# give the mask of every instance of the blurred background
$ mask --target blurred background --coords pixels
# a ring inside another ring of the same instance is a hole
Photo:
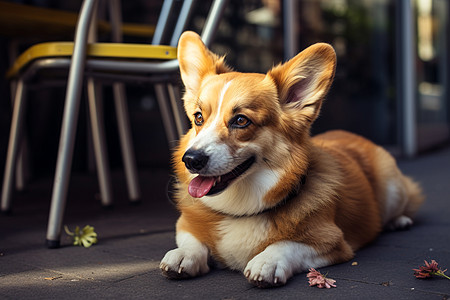
[[[212,47],[213,52],[226,55],[228,64],[243,72],[265,72],[273,66],[292,56],[292,51],[298,52],[316,42],[328,42],[335,48],[338,59],[336,78],[318,119],[313,127],[313,133],[318,133],[331,129],[345,129],[362,135],[385,147],[397,157],[412,156],[449,143],[449,102],[448,89],[450,64],[449,59],[449,4],[447,0],[411,0],[411,23],[404,22],[404,0],[299,0],[295,1],[269,0],[230,0]],[[65,89],[39,89],[29,94],[26,134],[31,151],[27,155],[31,176],[52,177],[55,168]],[[170,163],[170,150],[166,140],[158,106],[151,86],[138,84],[127,86],[132,131],[138,166],[142,168],[160,167],[167,168]],[[82,101],[74,157],[73,170],[82,172],[95,169],[88,126],[86,101]],[[155,24],[163,1],[150,0],[122,1],[124,22]],[[3,76],[0,82],[0,174],[2,178],[4,166],[12,111],[9,83]],[[107,139],[111,168],[122,166],[114,110],[110,88],[106,86],[103,90]],[[12,49],[19,52],[37,41],[37,37],[10,36],[4,33],[0,36],[0,73],[5,74],[10,65]],[[413,53],[409,62],[414,70],[412,90],[413,123],[404,122],[412,114],[404,100],[404,56]],[[78,12],[81,1],[41,0],[24,0],[19,3],[67,10]],[[195,16],[188,28],[196,30],[204,21],[206,10],[202,1],[198,1]],[[413,154],[408,152],[403,138],[412,125]],[[412,32],[413,50],[402,43],[404,35]],[[125,40],[129,42],[150,42],[151,36]],[[44,35],[39,41],[46,40]]]

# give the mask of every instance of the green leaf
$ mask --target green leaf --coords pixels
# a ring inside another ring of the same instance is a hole
[[[97,243],[97,234],[94,230],[94,227],[87,225],[82,229],[80,230],[79,226],[76,226],[74,232],[70,232],[67,226],[64,227],[66,232],[68,235],[73,237],[73,245],[80,246],[87,248],[91,246],[96,243]]]

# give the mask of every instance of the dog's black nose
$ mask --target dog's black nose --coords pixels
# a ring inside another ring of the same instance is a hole
[[[185,164],[187,168],[188,169],[193,172],[198,172],[202,170],[207,164],[209,159],[209,156],[205,155],[204,152],[196,150],[187,150],[183,156],[182,160]]]

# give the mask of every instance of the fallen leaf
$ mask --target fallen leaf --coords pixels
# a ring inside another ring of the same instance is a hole
[[[43,279],[48,280],[50,281],[62,278],[62,276],[58,276],[54,277],[47,277]]]

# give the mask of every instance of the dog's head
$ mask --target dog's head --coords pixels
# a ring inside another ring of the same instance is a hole
[[[223,57],[218,57],[206,48],[198,35],[192,32],[185,32],[180,39],[178,49],[181,77],[186,89],[183,100],[186,112],[192,124],[190,131],[183,137],[175,154],[175,162],[177,174],[191,196],[198,198],[213,209],[236,215],[253,214],[274,205],[286,197],[299,180],[308,167],[309,135],[310,126],[317,116],[324,98],[333,79],[336,61],[334,49],[326,44],[317,44],[308,48],[287,62],[273,68],[266,74],[253,74],[233,72],[224,62]]]

